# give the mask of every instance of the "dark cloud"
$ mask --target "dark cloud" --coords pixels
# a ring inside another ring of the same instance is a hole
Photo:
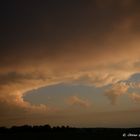
[[[32,75],[18,73],[14,72],[12,72],[5,74],[1,74],[0,77],[0,83],[1,85],[13,83],[20,83],[18,82],[25,80],[26,79],[30,80],[28,79],[34,79]]]
[[[95,0],[81,1],[78,0],[74,1],[66,1],[62,0],[58,1],[54,0],[49,0],[45,1],[24,2],[26,1],[18,2],[19,1],[8,2],[3,6],[2,11],[2,24],[1,28],[2,32],[1,36],[2,42],[1,49],[1,53],[2,57],[9,55],[9,57],[16,55],[16,58],[24,57],[28,57],[32,56],[33,58],[37,56],[40,57],[42,54],[49,57],[56,57],[65,53],[69,53],[73,54],[73,51],[77,53],[82,50],[89,52],[89,50],[108,49],[108,47],[105,47],[104,44],[106,42],[106,38],[116,29],[119,24],[124,24],[124,27],[130,19],[131,24],[129,28],[131,34],[139,33],[139,15],[140,11],[139,8],[140,2],[136,0],[131,1],[121,0],[117,0],[113,1],[107,0],[106,2],[99,0],[100,1]],[[86,46],[81,46],[84,42]],[[91,46],[88,44],[90,41]]]
[[[139,71],[136,64],[140,58],[139,56],[140,52],[140,43],[139,39],[140,31],[140,0],[70,0],[65,0],[27,1],[18,1],[14,0],[12,1],[6,1],[1,3],[0,14],[1,18],[0,29],[1,33],[0,38],[0,87],[1,91],[0,98],[0,113],[8,109],[7,105],[19,108],[22,110],[34,111],[35,110],[40,111],[45,110],[47,113],[48,107],[44,106],[34,106],[27,102],[23,101],[23,94],[28,91],[44,86],[64,82],[69,82],[78,81],[83,83],[101,86],[127,79],[131,75]],[[107,91],[106,96],[114,102],[118,96],[120,90],[120,94],[124,94],[124,89],[121,87],[115,87]]]

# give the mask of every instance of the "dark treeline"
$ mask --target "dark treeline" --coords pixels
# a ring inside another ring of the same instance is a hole
[[[70,129],[68,130],[72,130],[77,129],[72,127],[67,126],[63,126],[59,127],[61,126],[51,127],[51,126],[47,124],[48,125],[42,125],[44,126],[40,125],[37,125],[33,126],[29,125],[17,126],[13,126],[10,128],[4,127],[0,127],[0,134],[9,133],[9,134],[12,133],[16,133],[14,132],[19,133],[28,133],[35,132],[37,133],[44,132],[42,133],[46,132],[55,131],[62,130],[62,131],[66,130]]]
[[[81,140],[86,139],[86,140],[90,139],[94,140],[105,139],[111,139],[116,140],[114,139],[120,140],[125,139],[125,140],[129,139],[134,140],[140,139],[140,128],[76,128],[67,126],[63,126],[59,127],[60,126],[52,127],[49,125],[39,126],[35,126],[25,125],[23,126],[14,126],[10,128],[2,127],[0,127],[0,139],[8,138],[9,139],[13,139],[11,138],[18,139],[29,139],[27,138],[36,139],[58,139],[76,139]]]

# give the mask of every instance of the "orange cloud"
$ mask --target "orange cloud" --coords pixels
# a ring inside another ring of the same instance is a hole
[[[116,101],[117,97],[123,95],[128,89],[127,85],[117,84],[119,81],[128,79],[131,75],[140,71],[140,47],[139,30],[140,20],[139,1],[135,0],[116,0],[112,1],[108,0],[107,1],[98,0],[91,2],[86,2],[73,7],[76,3],[70,4],[64,3],[61,8],[56,6],[58,5],[46,4],[42,5],[38,12],[31,6],[26,7],[26,3],[25,6],[28,14],[25,14],[25,10],[21,11],[24,4],[20,5],[19,12],[23,17],[14,16],[10,18],[8,16],[4,15],[2,30],[2,42],[0,42],[0,100],[0,117],[2,116],[3,110],[9,111],[9,106],[21,111],[34,112],[48,112],[49,108],[49,105],[45,105],[35,106],[23,100],[23,96],[28,91],[42,87],[59,83],[86,84],[92,86],[101,87],[109,84],[113,84],[112,89],[107,90],[105,94],[110,100],[113,105]],[[79,104],[82,106],[88,106],[88,103],[77,97],[73,97],[71,103],[75,104]],[[35,16],[38,19],[31,18],[32,16],[37,14],[40,13],[41,17]],[[7,13],[12,16],[12,12],[7,9]],[[30,22],[25,20],[30,18]]]
[[[109,99],[112,105],[115,105],[118,97],[123,95],[126,94],[127,89],[128,91],[129,86],[125,83],[116,83],[118,84],[114,84],[111,89],[107,90],[104,95]]]
[[[128,96],[132,99],[131,100],[137,103],[138,102],[139,104],[140,100],[140,95],[136,93],[132,93]]]
[[[77,105],[81,107],[89,107],[90,105],[89,101],[82,99],[76,96],[73,96],[69,97],[69,99],[67,101],[68,104],[71,105],[76,105],[77,107]]]

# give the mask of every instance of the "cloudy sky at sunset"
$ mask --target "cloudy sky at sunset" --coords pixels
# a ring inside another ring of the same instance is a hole
[[[0,126],[7,126],[29,124],[33,125],[36,124],[67,125],[79,127],[135,127],[140,126],[140,0],[64,0],[26,1],[10,0],[1,3],[0,14],[1,19],[0,26],[0,104]]]

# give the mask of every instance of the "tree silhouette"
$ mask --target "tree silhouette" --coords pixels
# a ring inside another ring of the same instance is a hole
[[[26,139],[31,138],[32,139],[46,138],[47,140],[52,139],[81,139],[79,140],[87,139],[85,140],[91,139],[95,140],[102,139],[111,139],[116,140],[114,139],[121,140],[126,140],[131,139],[131,140],[140,138],[139,136],[135,137],[124,137],[123,134],[127,135],[128,134],[132,133],[135,134],[139,134],[140,132],[140,128],[77,128],[66,126],[58,126],[52,127],[48,124],[43,126],[42,125],[38,125],[32,126],[28,125],[18,126],[14,126],[10,128],[2,127],[0,127],[0,139],[4,139],[6,138],[10,139],[17,138],[17,139],[21,138]]]

